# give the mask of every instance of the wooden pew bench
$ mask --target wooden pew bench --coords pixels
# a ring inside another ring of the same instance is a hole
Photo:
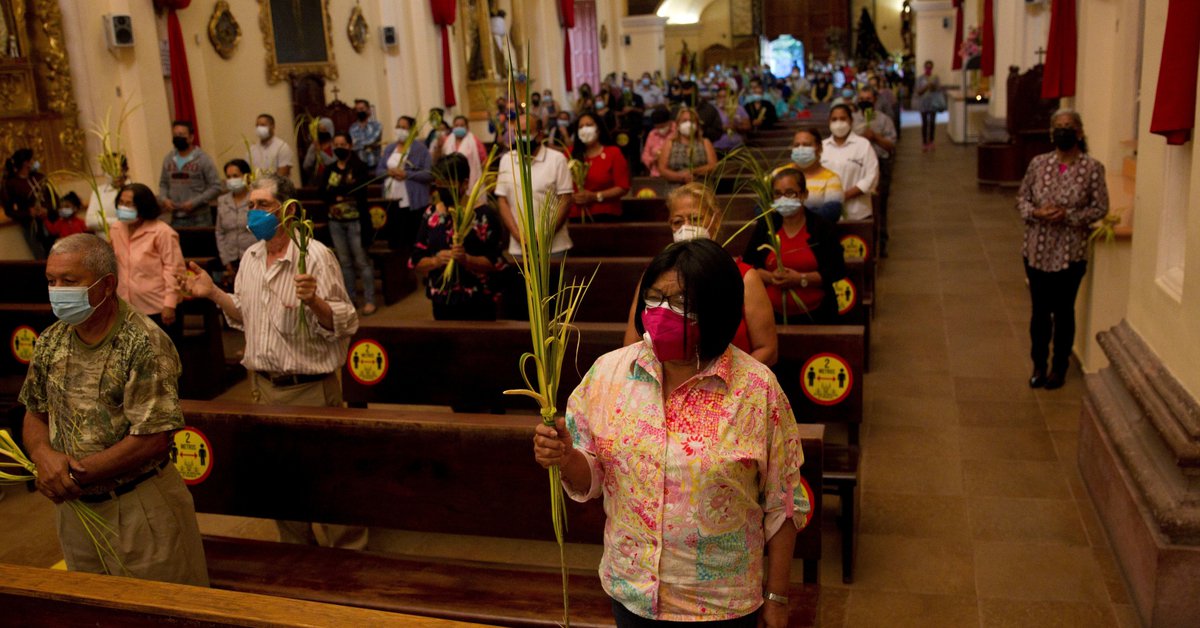
[[[452,406],[467,400],[483,408],[503,408],[533,413],[534,408],[526,397],[502,395],[504,390],[524,387],[516,366],[530,341],[527,322],[372,321],[361,326],[351,345],[351,358],[342,374],[344,397],[348,404],[364,407],[370,403]],[[865,368],[865,340],[862,326],[779,326],[779,360],[772,369],[790,402],[797,420],[803,423],[844,424],[849,438],[845,445],[826,443],[823,489],[839,495],[842,501],[843,559],[844,578],[848,583],[852,576],[860,426],[863,420],[863,388]],[[597,358],[623,344],[624,323],[579,323],[580,342],[571,346],[564,362],[556,408],[565,409],[569,396]],[[822,367],[817,358],[832,354],[847,367],[848,384],[841,399],[806,395],[804,385],[810,366]],[[360,343],[373,343],[384,350],[386,368],[378,378],[363,382],[353,372],[354,347]],[[801,536],[820,532],[811,528]],[[416,361],[405,356],[427,356]]]
[[[182,403],[187,425],[199,429],[210,443],[213,463],[209,477],[191,488],[198,512],[382,527],[410,531],[553,541],[545,472],[532,459],[530,444],[535,417],[404,412],[329,408],[275,407],[192,401]],[[509,626],[554,626],[561,618],[561,573],[555,568],[345,550],[206,536],[205,550],[214,587],[425,616]],[[572,625],[611,626],[611,605],[594,570],[571,570],[570,581]],[[581,504],[568,500],[568,543],[602,544],[605,516],[600,499]],[[796,583],[792,587],[792,627],[815,624],[817,586]],[[802,469],[810,482],[819,482],[823,427],[801,426],[806,457],[811,456]]]
[[[401,628],[466,628],[477,624],[391,613],[344,606],[174,584],[6,564],[0,564],[0,602],[9,625],[31,628],[58,628],[71,625],[116,626],[123,628],[156,628],[166,625],[192,626],[202,628],[228,626],[332,627],[353,626],[381,626]]]

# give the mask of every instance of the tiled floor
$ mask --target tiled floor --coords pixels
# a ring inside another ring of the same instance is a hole
[[[871,371],[867,376],[856,581],[842,585],[838,532],[831,519],[837,500],[827,499],[825,560],[821,563],[821,627],[889,626],[949,627],[1132,626],[1138,625],[1098,520],[1082,487],[1075,459],[1082,382],[1077,371],[1060,391],[1032,391],[1026,387],[1028,342],[1025,330],[1028,305],[1019,252],[1020,227],[1009,191],[977,188],[974,149],[941,143],[934,154],[919,153],[914,129],[907,129],[893,192],[890,256],[880,268]],[[50,504],[40,497],[11,487],[0,507],[0,561],[49,566],[59,559]],[[374,548],[442,555],[542,561],[552,566],[558,557],[551,543],[524,543],[375,531]],[[271,539],[274,527],[268,522],[201,515],[204,531]],[[419,295],[380,313],[380,317],[429,317],[428,303]],[[577,566],[596,565],[595,548],[574,548],[569,560]],[[245,391],[236,387],[228,396],[244,397]]]

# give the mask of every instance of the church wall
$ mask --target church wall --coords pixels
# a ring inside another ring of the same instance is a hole
[[[1037,49],[1046,47],[1049,30],[1049,2],[1036,3],[996,0],[994,4],[995,43],[995,74],[991,83],[991,97],[988,114],[1003,119],[1007,114],[1007,98],[1006,81],[1009,66],[1016,65],[1024,72],[1038,63]],[[981,2],[974,6],[969,1],[964,16],[964,39],[970,26],[983,26],[980,14]]]
[[[1200,155],[1196,155],[1195,132],[1192,141],[1182,146],[1167,146],[1163,137],[1148,133],[1159,75],[1168,0],[1146,0],[1141,92],[1143,104],[1139,115],[1138,172],[1136,187],[1136,221],[1134,230],[1127,319],[1134,328],[1192,396],[1200,397],[1200,318],[1200,266],[1195,259],[1200,252]],[[1164,287],[1158,273],[1159,253],[1166,248],[1163,239],[1177,234],[1161,232],[1164,214],[1180,203],[1186,213],[1185,250],[1192,253],[1187,257],[1181,295],[1178,300]],[[1129,95],[1115,94],[1113,98],[1125,98]]]
[[[704,9],[697,24],[683,25],[667,25],[665,32],[665,63],[670,75],[678,71],[680,56],[685,40],[690,51],[697,53],[697,72],[704,72],[703,51],[710,46],[718,44],[732,48],[730,14],[730,0],[715,0]]]
[[[958,85],[961,77],[951,70],[954,39],[954,13],[950,0],[915,0],[912,4],[914,15],[916,65],[919,72],[925,61],[930,60],[934,61],[934,72],[944,86]]]

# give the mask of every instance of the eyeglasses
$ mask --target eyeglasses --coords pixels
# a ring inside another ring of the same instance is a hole
[[[666,306],[674,310],[685,311],[686,295],[681,293],[672,295],[666,295],[656,290],[648,290],[644,298],[644,303],[647,308],[660,307]]]
[[[801,198],[802,192],[795,190],[790,190],[782,191],[774,190],[773,193],[774,198],[779,198],[783,197],[795,199],[796,198]]]

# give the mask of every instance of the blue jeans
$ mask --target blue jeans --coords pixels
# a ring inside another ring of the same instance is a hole
[[[374,280],[372,264],[363,246],[361,239],[361,224],[357,219],[350,221],[329,220],[328,224],[340,264],[346,289],[352,302],[356,294],[355,286],[356,268],[358,277],[362,281],[365,303],[374,304]]]

